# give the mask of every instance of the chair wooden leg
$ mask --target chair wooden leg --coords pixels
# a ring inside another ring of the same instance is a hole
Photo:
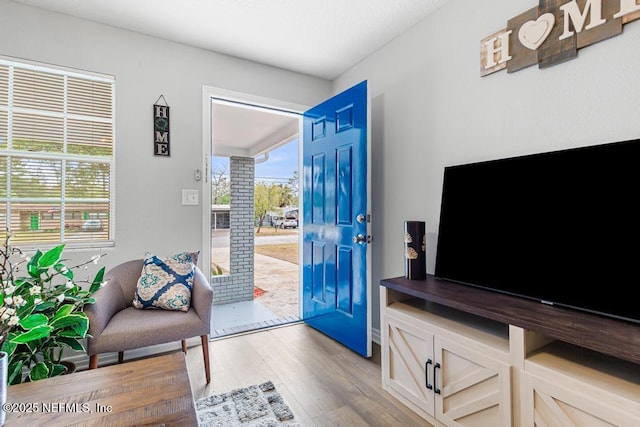
[[[209,346],[208,336],[206,335],[202,335],[201,338],[203,354],[204,361],[205,367],[206,383],[209,384],[210,382],[210,374],[209,353],[209,349],[208,344]]]
[[[99,355],[97,354],[90,356],[89,367],[89,369],[94,369],[98,367]]]
[[[123,363],[124,359],[124,352],[122,351],[121,350],[118,354],[118,364],[119,364]]]
[[[186,340],[182,340],[182,350],[185,355],[187,352],[187,347]]]

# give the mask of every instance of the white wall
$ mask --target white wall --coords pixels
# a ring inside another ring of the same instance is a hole
[[[480,40],[506,27],[508,20],[536,6],[537,0],[490,0],[482,1],[450,0],[434,14],[338,78],[334,83],[334,91],[338,92],[364,79],[368,79],[372,95],[373,205],[373,284],[376,292],[380,279],[404,275],[403,244],[403,224],[405,220],[424,220],[427,224],[428,239],[427,252],[428,271],[432,274],[434,269],[443,169],[447,165],[623,140],[640,138],[640,21],[629,22],[619,36],[579,50],[576,59],[542,70],[535,66],[510,74],[506,70],[480,78]],[[379,301],[375,292],[374,313],[378,310]],[[374,318],[374,326],[379,328],[379,318]]]
[[[447,165],[620,140],[640,138],[640,48],[640,20],[626,24],[622,35],[580,50],[576,59],[541,71],[535,66],[508,75],[505,70],[483,78],[479,74],[479,40],[506,26],[507,20],[537,5],[535,0],[492,0],[478,1],[450,0],[437,12],[335,80],[332,91],[337,92],[367,78],[372,91],[373,281],[375,291],[381,278],[404,275],[402,229],[404,220],[426,220],[428,233],[428,271],[433,272],[443,169]],[[121,30],[0,0],[0,54],[116,75],[117,92],[116,246],[103,261],[108,266],[143,254],[146,249],[164,253],[201,247],[201,207],[180,206],[182,188],[199,188],[193,177],[193,170],[201,165],[201,86],[207,85],[310,106],[326,98],[332,89],[329,82],[172,43]],[[171,158],[157,158],[152,155],[150,107],[162,93],[171,107]],[[379,328],[378,297],[374,291],[374,328]]]
[[[202,183],[194,181],[194,169],[202,167],[202,89],[204,85],[305,105],[313,105],[330,95],[330,82],[138,34],[95,23],[45,11],[4,0],[0,0],[0,55],[4,55],[114,75],[116,80],[116,245],[102,261],[107,268],[125,260],[142,257],[148,249],[164,256],[183,250],[201,249],[202,206],[181,206],[181,190],[199,188],[202,196]],[[171,108],[171,157],[153,157],[152,136],[152,106],[162,93]]]

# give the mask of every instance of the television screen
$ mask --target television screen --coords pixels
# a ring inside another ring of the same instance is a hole
[[[640,281],[640,140],[635,140],[455,166],[445,167],[435,270],[435,277],[555,304],[640,323],[640,302],[636,296]]]

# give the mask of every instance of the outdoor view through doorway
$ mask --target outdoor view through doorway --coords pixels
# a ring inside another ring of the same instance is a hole
[[[252,299],[245,298],[241,301],[213,305],[211,339],[300,321],[298,200],[298,140],[297,135],[255,156],[254,183],[254,228],[253,279],[254,285]],[[233,258],[230,253],[231,219],[231,182],[232,176],[230,156],[211,156],[211,270],[212,276],[231,275]],[[250,122],[242,126],[253,126]],[[225,126],[232,124],[231,120]]]

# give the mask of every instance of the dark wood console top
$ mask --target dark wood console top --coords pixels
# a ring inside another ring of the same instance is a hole
[[[426,280],[418,281],[400,277],[381,280],[381,285],[405,294],[490,319],[541,333],[553,338],[636,363],[640,365],[640,325],[624,321],[561,307],[547,305],[535,301],[438,279],[429,275]]]

